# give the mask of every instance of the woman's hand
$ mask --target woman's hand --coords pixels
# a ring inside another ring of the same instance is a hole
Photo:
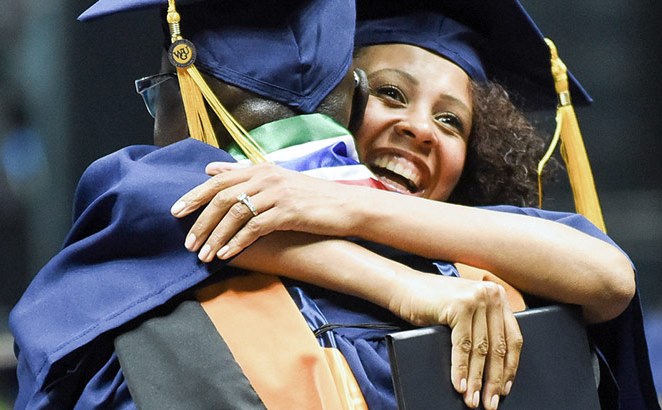
[[[199,251],[199,258],[207,263],[217,256],[225,260],[235,255],[259,238],[277,230],[295,230],[324,235],[344,235],[348,225],[354,223],[347,211],[347,204],[352,197],[348,191],[356,188],[315,178],[270,164],[260,164],[246,167],[230,163],[211,163],[206,167],[206,172],[214,176],[180,198],[170,210],[175,217],[183,217],[208,204],[198,217],[186,238],[185,247],[191,251]],[[258,215],[254,215],[249,207],[238,200],[238,195],[247,194]]]
[[[454,388],[463,395],[465,404],[471,408],[477,407],[482,393],[482,402],[485,409],[496,409],[499,402],[499,396],[509,394],[518,365],[523,339],[517,323],[508,303],[505,291],[500,285],[489,282],[483,282],[425,274],[395,275],[393,290],[389,305],[391,311],[402,318],[416,325],[428,325],[445,324],[451,327],[452,352],[451,375]]]

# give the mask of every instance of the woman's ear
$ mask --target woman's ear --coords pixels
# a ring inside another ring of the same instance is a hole
[[[361,125],[364,117],[369,95],[369,90],[367,76],[365,72],[357,67],[353,71],[355,83],[355,87],[352,100],[352,107],[348,126],[348,130],[353,134],[355,134]]]

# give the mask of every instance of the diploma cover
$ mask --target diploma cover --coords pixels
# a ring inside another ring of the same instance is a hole
[[[593,367],[592,354],[578,307],[563,305],[554,305],[515,313],[524,339],[518,371],[509,395],[500,399],[499,409],[578,410],[596,409],[600,407]],[[449,409],[466,409],[461,396],[454,389],[451,383],[451,332],[448,326],[433,326],[389,334],[387,338],[394,386],[399,409]]]

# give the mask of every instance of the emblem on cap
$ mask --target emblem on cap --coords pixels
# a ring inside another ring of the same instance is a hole
[[[192,42],[184,39],[180,39],[171,44],[169,51],[169,60],[174,66],[182,68],[188,67],[194,63],[196,58],[196,51],[195,47]]]

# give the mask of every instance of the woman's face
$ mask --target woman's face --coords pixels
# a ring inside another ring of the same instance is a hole
[[[359,157],[381,180],[391,190],[436,200],[446,200],[458,182],[464,165],[468,140],[472,125],[472,103],[470,81],[466,73],[453,63],[421,48],[402,44],[390,44],[364,47],[355,60],[355,66],[366,71],[370,88],[370,96],[362,125],[356,134],[356,141]]]

